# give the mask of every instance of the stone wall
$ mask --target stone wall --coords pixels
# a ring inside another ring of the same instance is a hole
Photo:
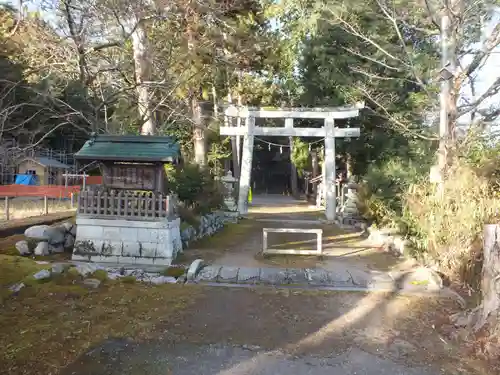
[[[76,238],[72,260],[89,261],[101,263],[135,264],[140,265],[170,265],[182,247],[179,218],[169,221],[154,222],[150,221],[118,220],[110,220],[86,218],[77,218],[76,223],[77,227]]]
[[[229,221],[234,221],[234,218],[228,216],[222,212],[215,212],[201,217],[199,225],[196,227],[190,225],[181,231],[181,236],[183,248],[189,247],[188,246],[191,241],[195,241],[207,236],[211,236],[212,235],[224,227],[224,224]]]

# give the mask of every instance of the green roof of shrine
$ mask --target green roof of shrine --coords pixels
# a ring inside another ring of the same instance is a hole
[[[84,145],[74,156],[77,160],[113,161],[132,162],[172,162],[180,157],[180,149],[179,145],[173,138],[164,136],[122,135],[124,136],[112,135],[92,134],[90,138]]]

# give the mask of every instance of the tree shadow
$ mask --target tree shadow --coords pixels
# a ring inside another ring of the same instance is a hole
[[[369,366],[377,366],[377,361],[382,360],[410,374],[454,373],[487,374],[481,363],[464,358],[460,348],[446,337],[449,313],[458,308],[453,301],[422,297],[403,296],[396,293],[355,293],[308,291],[263,288],[244,289],[207,287],[198,303],[199,308],[183,312],[174,320],[158,325],[160,337],[144,343],[132,342],[115,350],[100,352],[101,346],[94,348],[91,355],[83,355],[61,374],[90,375],[102,374],[107,365],[114,368],[110,374],[163,373],[169,369],[174,374],[200,373],[212,375],[270,373],[278,373],[284,361],[309,356],[334,360],[353,361],[352,355],[366,356]],[[247,351],[244,357],[234,351],[242,348]],[[204,363],[196,372],[192,363]]]

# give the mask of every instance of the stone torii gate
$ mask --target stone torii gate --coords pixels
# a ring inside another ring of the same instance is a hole
[[[244,136],[239,185],[238,208],[241,215],[247,213],[247,199],[250,185],[254,140],[254,136],[279,136],[312,137],[325,138],[325,144],[324,173],[323,180],[325,184],[325,210],[327,221],[335,220],[336,209],[335,174],[335,138],[359,137],[360,133],[360,128],[335,128],[334,123],[335,119],[343,119],[357,117],[360,110],[364,107],[364,103],[358,103],[352,106],[348,106],[329,108],[301,108],[279,109],[266,109],[230,106],[225,111],[225,116],[246,119],[244,127],[220,127],[220,134],[227,136]],[[303,119],[324,119],[324,126],[320,128],[294,128],[293,124],[294,118]],[[285,127],[255,127],[255,118],[285,119]]]

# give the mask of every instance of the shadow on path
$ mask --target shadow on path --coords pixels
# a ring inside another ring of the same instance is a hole
[[[63,375],[139,375],[190,374],[211,375],[236,374],[240,375],[285,373],[293,375],[314,374],[329,374],[344,375],[358,373],[369,375],[392,374],[436,375],[441,374],[487,374],[479,363],[466,360],[445,335],[446,326],[444,316],[456,308],[451,301],[373,293],[345,293],[305,292],[265,288],[249,289],[206,288],[196,308],[183,312],[166,324],[158,326],[158,337],[148,342],[112,341],[92,350],[62,372]]]

